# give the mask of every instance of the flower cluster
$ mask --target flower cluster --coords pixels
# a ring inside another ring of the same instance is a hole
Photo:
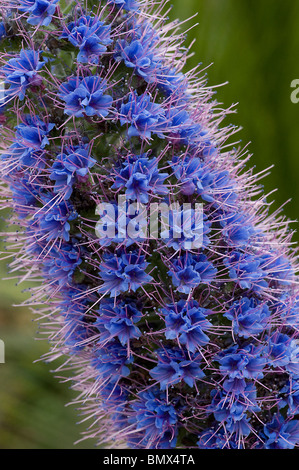
[[[70,77],[67,82],[61,84],[58,95],[65,103],[64,111],[67,115],[76,117],[91,116],[97,115],[103,118],[107,116],[113,100],[111,96],[105,93],[106,89],[106,84],[100,77],[92,75],[85,77]]]
[[[116,173],[114,183],[111,188],[120,189],[125,189],[125,194],[127,199],[144,203],[148,203],[151,194],[156,195],[154,194],[166,195],[168,192],[167,186],[163,183],[169,173],[159,173],[157,158],[148,159],[148,157],[141,155],[143,156],[129,157],[128,161],[122,162],[122,165]]]
[[[12,0],[12,6],[18,10],[18,11],[26,14],[27,22],[32,25],[43,26],[48,26],[51,22],[57,6],[58,0]]]
[[[8,60],[0,70],[0,75],[3,80],[5,85],[9,86],[7,93],[8,96],[12,98],[18,96],[20,100],[24,100],[26,92],[28,88],[40,85],[42,81],[42,77],[37,72],[44,66],[45,62],[40,60],[40,52],[30,49],[21,49],[20,53],[15,57]]]
[[[102,55],[107,51],[107,47],[112,41],[110,37],[110,25],[106,25],[96,17],[86,16],[82,16],[77,20],[67,25],[66,30],[62,33],[61,38],[66,38],[70,43],[79,48],[79,52],[77,56],[78,62],[85,63],[91,62],[92,63],[97,64],[101,55]]]
[[[296,255],[286,223],[276,214],[271,214],[254,176],[240,162],[240,151],[226,144],[234,128],[219,126],[226,113],[220,110],[206,81],[196,70],[185,75],[184,68],[189,52],[175,22],[167,22],[162,7],[152,16],[152,4],[135,0],[104,0],[96,5],[90,1],[72,0],[68,6],[57,0],[4,0],[0,37],[6,45],[0,53],[0,76],[6,86],[1,103],[1,209],[12,208],[11,224],[19,229],[6,232],[5,241],[14,258],[9,265],[14,277],[17,270],[21,281],[32,281],[31,295],[26,304],[35,308],[41,322],[41,333],[49,339],[50,348],[46,360],[66,359],[59,367],[59,377],[66,373],[79,395],[76,401],[84,415],[94,420],[86,436],[96,439],[98,445],[159,449],[181,448],[227,449],[292,449],[299,446],[299,298]],[[6,15],[20,29],[13,39],[6,32]]]

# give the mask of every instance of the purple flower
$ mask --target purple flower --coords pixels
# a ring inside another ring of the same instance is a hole
[[[59,0],[13,0],[13,2],[20,12],[30,13],[29,17],[27,18],[27,22],[32,25],[39,25],[48,26],[52,20],[52,17],[56,9],[56,5]]]
[[[153,132],[162,138],[162,134],[161,131],[163,122],[164,124],[165,114],[163,108],[158,104],[151,101],[151,96],[146,93],[139,95],[135,92],[131,92],[127,102],[121,105],[120,114],[120,121],[121,125],[128,124],[128,138],[136,137],[140,137],[143,139],[150,139]]]
[[[121,9],[122,7],[124,10],[131,11],[136,11],[138,8],[138,1],[136,0],[106,0],[108,5],[115,6]]]
[[[165,393],[156,388],[145,392],[141,392],[136,399],[131,405],[132,412],[129,419],[130,423],[135,425],[137,431],[139,432],[136,438],[129,438],[129,441],[133,447],[142,448],[170,448],[175,447],[177,434],[177,423],[178,419],[176,410],[173,404],[169,403],[166,399]]]
[[[163,184],[168,175],[167,173],[160,173],[158,167],[158,159],[154,157],[150,159],[146,156],[141,156],[131,157],[127,162],[123,162],[120,168],[116,172],[115,182],[112,187],[112,189],[124,188],[127,199],[134,201],[136,200],[142,203],[148,203],[150,195],[156,195],[154,194],[165,195],[169,192],[168,188]]]
[[[299,441],[299,420],[285,420],[281,414],[275,414],[271,422],[264,425],[264,431],[266,439],[265,446],[266,449],[293,449]]]
[[[209,337],[204,333],[212,326],[211,322],[207,320],[206,316],[211,312],[199,306],[198,302],[194,300],[186,301],[181,299],[175,304],[167,304],[166,307],[161,310],[161,312],[165,319],[165,325],[166,329],[165,333],[166,339],[178,339],[180,343],[186,346],[186,349],[193,353],[201,346],[203,346],[209,343]]]
[[[110,293],[110,297],[118,296],[121,292],[130,291],[136,292],[135,291],[142,286],[151,282],[153,278],[145,272],[148,264],[145,260],[145,256],[141,255],[137,252],[132,252],[126,253],[123,249],[118,252],[120,253],[103,255],[103,260],[100,266],[99,276],[104,281],[99,290],[100,293]]]
[[[96,115],[105,118],[109,113],[113,100],[111,96],[105,93],[107,86],[105,81],[98,76],[91,76],[84,77],[72,77],[60,86],[58,95],[65,103],[65,114],[76,117],[91,116]]]
[[[61,38],[66,38],[75,46],[79,48],[79,53],[77,57],[78,62],[85,63],[91,63],[98,64],[100,56],[102,56],[107,50],[107,46],[113,42],[110,37],[111,25],[104,25],[104,22],[100,21],[98,17],[86,16],[82,16],[75,21],[68,24],[61,36]]]
[[[0,40],[1,40],[6,37],[6,30],[5,26],[3,22],[0,22]]]
[[[223,228],[222,232],[227,241],[230,245],[237,246],[243,246],[247,244],[256,231],[253,226],[252,221],[246,214],[242,213],[229,213],[224,215],[221,219],[220,223]]]
[[[259,302],[253,298],[242,297],[239,301],[234,302],[232,306],[224,315],[227,318],[232,321],[233,330],[235,335],[246,338],[260,334],[265,330],[270,316],[270,311],[267,305]]]
[[[102,299],[98,313],[99,315],[93,326],[98,328],[100,332],[100,342],[105,342],[105,340],[117,337],[122,345],[123,346],[128,345],[131,339],[138,338],[141,336],[141,330],[134,324],[141,319],[142,313],[138,310],[135,302],[128,299],[128,301],[120,301],[117,303],[112,299]]]
[[[73,185],[76,179],[85,178],[88,174],[89,169],[93,167],[96,162],[89,154],[89,150],[87,145],[83,146],[75,146],[71,145],[64,148],[62,154],[58,155],[51,168],[50,179],[55,181],[54,192],[59,193],[63,193],[65,199],[69,199],[73,190]]]
[[[221,109],[199,67],[184,73],[190,52],[178,23],[168,21],[164,4],[131,0],[107,0],[93,4],[77,0],[70,5],[56,0],[2,0],[1,5],[0,37],[2,46],[0,78],[4,84],[0,106],[1,145],[0,168],[1,190],[0,205],[10,217],[4,240],[11,278],[32,282],[31,295],[23,305],[38,306],[41,331],[49,340],[48,361],[62,359],[57,370],[78,394],[75,399],[85,420],[92,419],[85,437],[96,438],[96,445],[153,449],[193,448],[214,449],[299,448],[298,406],[299,402],[299,314],[298,261],[286,220],[265,201],[257,174],[245,167],[247,151],[232,146],[234,126],[219,127],[228,112]]]
[[[167,272],[172,278],[172,282],[175,287],[177,287],[178,292],[189,294],[191,290],[199,286],[201,283],[206,284],[210,284],[215,278],[217,270],[204,254],[196,256],[186,253],[186,255],[174,259],[171,264],[171,269]]]
[[[127,377],[130,372],[129,366],[133,361],[133,357],[127,358],[127,350],[122,345],[117,342],[112,342],[114,343],[109,343],[106,347],[96,348],[93,354],[93,358],[91,364],[96,370],[99,375],[102,379],[110,382],[115,383],[119,381],[121,377]]]
[[[151,75],[154,71],[157,66],[154,55],[149,48],[147,44],[142,44],[144,43],[137,39],[128,44],[124,41],[118,41],[117,46],[116,60],[123,60],[126,66],[133,69],[138,75],[145,79],[150,79]]]
[[[41,119],[37,116],[24,115],[23,122],[16,126],[16,132],[15,134],[17,142],[21,146],[39,150],[45,148],[45,146],[49,144],[48,136],[50,132],[55,126],[54,124],[50,123],[46,123]]]
[[[261,379],[264,375],[263,371],[266,364],[265,359],[261,356],[262,348],[251,345],[240,348],[236,345],[221,352],[218,356],[218,361],[220,365],[219,369],[220,371],[226,379],[223,385],[225,391],[236,394],[243,393],[246,386],[246,379]]]
[[[53,240],[59,237],[68,242],[70,238],[70,222],[76,219],[78,215],[71,205],[64,201],[56,205],[53,195],[47,195],[42,198],[44,207],[36,213],[35,218],[40,237],[44,238],[48,241]]]
[[[56,285],[58,284],[61,287],[65,287],[71,284],[74,272],[77,267],[82,263],[82,259],[80,257],[80,251],[72,243],[68,243],[64,242],[58,247],[53,247],[50,251],[47,258],[44,261],[43,272],[46,278],[54,280]]]
[[[170,386],[184,381],[189,387],[193,387],[195,381],[204,377],[205,376],[204,372],[200,369],[201,355],[199,354],[185,354],[182,350],[166,348],[157,350],[158,363],[157,366],[150,370],[150,374],[160,385],[160,389],[164,390]]]
[[[232,280],[239,284],[239,286],[243,289],[253,290],[254,292],[258,292],[264,288],[265,288],[269,285],[265,279],[267,275],[267,271],[263,270],[264,266],[262,258],[258,256],[244,253],[237,251],[232,251],[229,256],[224,262],[229,269],[229,275]]]
[[[10,97],[18,96],[20,100],[24,100],[26,91],[30,86],[39,86],[43,80],[37,72],[42,68],[46,61],[40,61],[40,52],[32,49],[22,49],[19,54],[19,55],[7,61],[7,62],[0,70],[0,76],[2,76],[5,84],[9,86],[7,96]]]

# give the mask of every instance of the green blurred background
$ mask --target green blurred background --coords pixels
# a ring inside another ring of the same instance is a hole
[[[229,81],[228,85],[218,88],[217,98],[225,108],[236,102],[238,114],[229,115],[223,123],[234,123],[243,128],[235,137],[242,140],[243,145],[250,141],[249,151],[254,154],[250,163],[259,171],[274,164],[271,175],[264,180],[265,192],[279,188],[273,196],[275,209],[291,197],[292,199],[284,209],[287,218],[298,219],[299,191],[297,184],[299,173],[299,105],[291,102],[291,82],[299,77],[299,0],[174,0],[170,18],[186,19],[198,11],[197,19],[185,24],[187,28],[197,21],[197,26],[188,33],[188,44],[195,37],[194,55],[189,61],[188,67],[196,66],[199,61],[205,67],[213,63],[208,69],[209,85],[215,85]],[[51,366],[36,361],[47,349],[47,342],[34,340],[37,325],[32,320],[31,312],[13,305],[23,300],[27,296],[13,282],[2,280],[0,284],[0,338],[5,342],[6,362],[0,365],[0,449],[71,449],[85,426],[76,424],[78,419],[74,407],[65,407],[66,403],[74,396],[66,384],[59,383],[50,372]],[[94,443],[90,441],[78,444],[74,448],[94,448]],[[6,262],[1,262],[1,278],[6,276]]]

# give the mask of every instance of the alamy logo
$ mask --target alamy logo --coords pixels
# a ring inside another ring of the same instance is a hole
[[[177,245],[182,247],[186,250],[201,248],[203,241],[203,208],[201,203],[195,203],[194,208],[188,202],[181,205],[178,203],[167,204],[166,202],[152,203],[145,205],[139,202],[130,203],[125,195],[119,195],[117,203],[101,203],[97,205],[96,214],[100,216],[95,228],[95,232],[102,245],[108,245],[111,241],[116,242],[121,242],[126,241],[130,243],[147,239],[162,239],[171,246]]]
[[[0,364],[3,363],[5,363],[5,346],[4,341],[0,339]]]

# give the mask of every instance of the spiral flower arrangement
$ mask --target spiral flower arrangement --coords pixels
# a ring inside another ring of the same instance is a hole
[[[64,359],[55,372],[66,379],[77,392],[76,404],[87,427],[83,438],[95,438],[100,446],[145,449],[197,448],[204,449],[293,449],[299,445],[299,345],[298,341],[299,303],[296,254],[288,221],[280,210],[272,214],[259,180],[264,176],[246,168],[250,154],[228,142],[237,129],[220,125],[230,111],[221,109],[200,68],[184,73],[189,51],[179,23],[167,21],[166,2],[138,2],[134,0],[2,0],[0,76],[5,86],[1,103],[1,208],[10,209],[12,229],[6,235],[7,256],[11,255],[10,272],[32,285],[26,304],[36,311],[41,333],[48,339],[51,347],[44,360]],[[154,206],[154,223],[162,228],[160,237],[149,235],[149,223],[142,215]],[[172,207],[166,228],[163,221],[162,207]],[[200,220],[195,208],[196,203],[202,208]]]

